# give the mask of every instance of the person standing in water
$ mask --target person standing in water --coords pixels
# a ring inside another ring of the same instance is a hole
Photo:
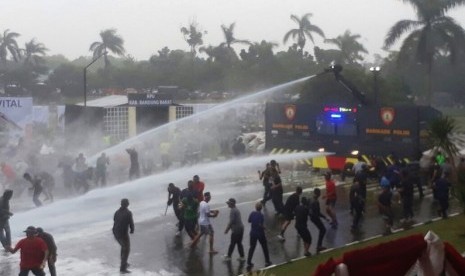
[[[10,190],[5,190],[2,197],[0,197],[0,241],[4,248],[11,246],[11,232],[9,224],[9,218],[14,214],[10,212],[10,204],[9,202],[12,197],[14,191]]]
[[[114,217],[114,224],[112,230],[115,238],[121,247],[121,257],[120,272],[125,274],[131,272],[127,269],[128,267],[128,259],[130,251],[130,238],[128,232],[132,234],[134,233],[134,225],[132,213],[128,208],[129,204],[129,200],[124,197],[121,201],[121,207],[115,212]]]
[[[130,157],[130,163],[129,176],[129,180],[131,180],[136,179],[140,177],[140,167],[139,165],[138,154],[135,148],[135,147],[127,149],[126,150]]]

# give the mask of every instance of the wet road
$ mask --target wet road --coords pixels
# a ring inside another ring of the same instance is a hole
[[[236,248],[231,262],[225,262],[222,257],[227,251],[230,235],[225,235],[224,231],[229,217],[229,210],[223,200],[219,201],[212,193],[211,208],[220,210],[219,216],[211,220],[215,233],[215,249],[220,252],[215,255],[208,254],[208,239],[202,238],[197,249],[191,250],[188,246],[190,239],[185,233],[180,237],[175,236],[177,222],[171,207],[166,216],[162,216],[136,224],[136,233],[131,236],[131,253],[129,261],[134,275],[237,275],[245,272],[245,263],[237,261],[238,253]],[[58,270],[68,267],[66,275],[117,275],[119,266],[119,249],[109,229],[108,233],[90,235],[78,240],[65,240],[59,242],[59,253]],[[326,248],[339,247],[351,242],[381,234],[384,229],[384,224],[378,213],[375,199],[379,189],[376,184],[369,185],[366,211],[360,232],[355,234],[349,232],[352,219],[348,209],[349,179],[346,184],[340,183],[337,188],[338,202],[335,206],[340,228],[332,229],[327,225],[327,231],[323,244]],[[285,262],[303,255],[303,243],[297,236],[293,222],[285,232],[286,241],[282,242],[277,239],[280,229],[281,219],[276,216],[270,201],[264,210],[271,261],[276,264]],[[230,196],[236,198],[245,225],[244,246],[246,255],[249,247],[248,231],[250,230],[247,219],[257,199],[261,196],[262,186],[255,181],[242,180],[234,184],[237,192]],[[427,189],[426,197],[421,200],[415,195],[414,213],[416,222],[425,221],[435,217],[437,208],[431,197],[431,192]],[[323,184],[322,177],[312,177],[312,182],[295,181],[303,177],[296,177],[292,182],[289,175],[284,178],[284,183],[295,183],[286,186],[286,191],[292,191],[298,183],[304,187],[304,196],[310,197],[313,187]],[[18,256],[9,256],[6,260],[2,258],[0,272],[2,276],[17,275]],[[253,259],[256,269],[262,268],[265,262],[261,248],[258,244]],[[394,202],[395,218],[395,228],[403,227],[399,221],[401,217],[401,206]],[[308,224],[314,241],[311,248],[313,255],[316,249],[317,230],[310,221]],[[154,210],[154,216],[164,213],[165,210]],[[85,260],[81,263],[72,264],[74,259]],[[244,187],[254,185],[253,191]],[[321,201],[322,211],[325,204]],[[88,264],[88,269],[82,268]]]

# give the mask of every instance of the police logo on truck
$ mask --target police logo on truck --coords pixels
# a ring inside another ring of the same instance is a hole
[[[386,126],[389,126],[393,121],[395,117],[395,112],[394,108],[389,107],[385,107],[380,109],[380,115],[383,122]]]
[[[294,105],[285,105],[285,112],[286,118],[290,121],[294,120],[296,113],[296,106]]]

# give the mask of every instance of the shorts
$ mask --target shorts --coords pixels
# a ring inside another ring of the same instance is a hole
[[[213,235],[214,233],[214,231],[211,225],[211,224],[207,225],[200,225],[200,233],[203,235]]]
[[[311,245],[312,239],[309,229],[308,231],[308,228],[302,227],[296,227],[296,229],[298,233],[304,242]]]
[[[335,207],[336,199],[327,199],[326,201],[326,205],[334,208]]]
[[[286,210],[284,210],[283,215],[286,221],[290,221],[294,219],[294,215],[292,211]]]
[[[196,220],[192,220],[186,219],[184,217],[184,225],[186,232],[191,233],[195,232],[196,222]]]

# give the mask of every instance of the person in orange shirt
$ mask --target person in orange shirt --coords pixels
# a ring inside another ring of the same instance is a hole
[[[205,188],[205,186],[204,182],[200,181],[199,177],[198,175],[194,175],[193,179],[194,185],[194,190],[197,191],[197,198],[198,202],[202,202],[204,199],[203,192]]]
[[[338,224],[335,212],[335,205],[337,198],[336,190],[336,186],[334,181],[331,177],[331,173],[327,172],[324,176],[325,177],[326,193],[326,211],[327,213],[331,219],[331,226],[336,229]]]

